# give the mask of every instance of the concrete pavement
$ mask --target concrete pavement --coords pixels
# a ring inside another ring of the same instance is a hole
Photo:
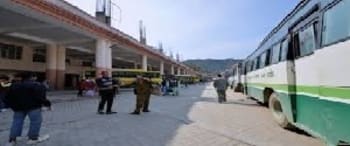
[[[66,101],[54,104],[53,111],[44,113],[45,120],[42,130],[43,135],[47,133],[51,135],[51,139],[37,146],[200,146],[248,146],[252,145],[273,146],[314,146],[323,145],[320,141],[314,138],[282,129],[278,125],[274,123],[270,114],[266,108],[258,106],[255,102],[247,99],[244,96],[228,91],[229,99],[227,104],[217,104],[215,90],[210,86],[196,85],[182,90],[179,97],[168,96],[162,97],[153,97],[151,100],[151,112],[137,116],[128,114],[134,109],[135,103],[135,96],[130,92],[124,92],[116,98],[114,109],[120,113],[113,115],[96,115],[96,111],[98,100],[95,98],[90,98],[86,100]],[[11,112],[4,113],[0,113],[1,118],[0,123],[0,145],[4,144],[7,139],[11,120]],[[23,146],[25,141],[20,141],[18,145]],[[23,134],[25,135],[27,131],[26,129]],[[68,95],[63,95],[68,99]]]

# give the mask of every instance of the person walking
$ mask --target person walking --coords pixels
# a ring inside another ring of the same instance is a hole
[[[42,117],[42,108],[43,106],[47,107],[51,110],[51,103],[46,97],[46,89],[41,83],[34,81],[33,74],[29,73],[24,73],[20,74],[22,81],[19,81],[12,84],[7,93],[5,97],[5,102],[14,112],[13,120],[10,132],[9,141],[9,145],[15,145],[16,141],[16,138],[21,136],[24,122],[27,115],[30,120],[30,125],[27,137],[29,138],[27,144],[34,144],[45,141],[49,138],[49,135],[39,136],[40,131],[43,118]]]
[[[214,81],[214,86],[216,89],[218,96],[218,102],[221,103],[226,102],[226,91],[228,87],[228,85],[227,81],[223,78],[222,79],[222,75],[220,74],[218,74],[218,78]]]
[[[1,75],[0,78],[0,112],[5,112],[7,109],[8,108],[7,105],[6,106],[4,99],[5,101],[5,95],[7,94],[8,90],[11,85],[10,80],[9,82],[9,77],[5,75]]]
[[[166,85],[166,81],[167,83],[166,78],[163,78],[161,84],[161,90],[163,97],[166,93],[166,89],[167,91]]]
[[[103,112],[105,104],[107,103],[106,115],[107,114],[116,114],[117,112],[112,111],[112,107],[115,94],[115,88],[116,82],[110,77],[109,76],[107,71],[102,71],[101,74],[103,76],[95,80],[98,88],[99,94],[101,97],[98,108],[98,114],[104,114],[104,112]]]
[[[141,108],[145,108],[145,101],[148,95],[152,91],[150,91],[151,89],[149,84],[145,79],[140,76],[138,76],[136,82],[135,89],[134,87],[134,92],[136,96],[136,106],[134,112],[133,112],[130,114],[136,115],[140,115],[141,109]],[[143,111],[145,112],[149,112],[147,108],[147,110],[144,109]]]

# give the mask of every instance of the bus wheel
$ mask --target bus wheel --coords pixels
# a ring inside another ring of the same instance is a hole
[[[269,101],[269,108],[272,113],[274,120],[283,128],[284,128],[288,129],[293,127],[289,122],[286,116],[284,115],[281,103],[279,99],[277,94],[276,93],[272,93],[270,96]]]

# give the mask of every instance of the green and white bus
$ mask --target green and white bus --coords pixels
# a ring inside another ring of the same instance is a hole
[[[281,21],[279,25],[272,30],[260,44],[258,48],[244,60],[244,70],[246,94],[267,105],[271,110],[273,116],[279,125],[285,128],[296,127],[301,128],[312,135],[320,138],[327,142],[328,145],[350,145],[350,0],[303,0]]]
[[[234,65],[233,66],[232,71],[232,75],[233,77],[231,85],[233,88],[235,92],[242,92],[244,93],[245,76],[244,72],[243,63],[243,62],[240,62]]]

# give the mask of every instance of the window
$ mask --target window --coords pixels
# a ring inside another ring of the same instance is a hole
[[[285,61],[287,59],[288,49],[288,39],[286,39],[282,41],[281,46],[280,61]]]
[[[298,56],[303,56],[308,55],[314,51],[316,47],[316,41],[315,36],[314,25],[312,25],[299,32],[299,52]]]
[[[277,44],[274,46],[273,45],[272,52],[272,58],[271,63],[273,64],[278,63],[280,59],[280,56],[281,44],[279,43]]]
[[[39,62],[44,63],[46,62],[46,49],[43,47],[37,47],[39,48],[34,48],[33,51],[33,60],[31,61],[35,62]]]
[[[248,61],[245,63],[245,67],[246,73],[250,72],[250,61]]]
[[[250,72],[250,61],[246,61],[245,64],[245,69],[246,73]]]
[[[252,61],[250,65],[251,65],[250,71],[254,71],[255,70],[255,66],[256,62],[255,60],[253,61]]]
[[[0,48],[1,58],[9,59],[13,59],[20,60],[22,57],[22,52],[23,50],[21,46],[19,46],[4,44],[0,43]]]
[[[14,45],[10,45],[7,47],[9,47],[8,51],[9,51],[7,58],[10,59],[16,59],[16,53],[17,55],[16,50],[17,49]]]
[[[266,53],[263,53],[260,57],[260,59],[259,68],[263,68],[264,67],[266,62],[265,63],[266,59]]]
[[[271,63],[271,49],[268,49],[266,53],[265,64],[265,66],[269,66]]]
[[[89,61],[82,61],[82,66],[85,67],[93,67],[93,62]]]
[[[350,36],[350,8],[349,10],[350,5],[350,1],[348,0],[344,0],[342,1],[341,1],[336,5],[328,10],[324,13],[324,26],[322,36],[322,44],[325,45],[329,44],[334,43],[342,39],[344,39]]]
[[[259,69],[260,65],[260,56],[256,58],[255,65],[255,70]]]
[[[66,59],[65,62],[66,64],[71,65],[71,60],[70,59]]]
[[[94,71],[86,71],[84,75],[85,78],[94,78],[96,74],[96,72]]]
[[[7,58],[5,57],[8,56],[9,52],[9,49],[6,45],[0,44],[1,53],[1,57],[3,58]]]

